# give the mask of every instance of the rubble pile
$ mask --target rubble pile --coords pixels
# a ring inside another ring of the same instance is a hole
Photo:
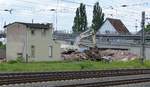
[[[86,50],[83,52],[87,55],[87,59],[94,60],[101,60],[101,51],[97,48],[91,48],[90,50]]]
[[[76,60],[87,60],[87,55],[84,53],[78,52],[74,52],[70,54],[62,54],[62,56],[64,59],[65,60],[71,60],[69,61]]]
[[[62,53],[62,58],[63,56],[64,60],[98,60],[102,61],[105,60],[109,60],[116,61],[114,60],[124,61],[133,60],[139,58],[139,56],[135,54],[125,50],[110,50],[112,49],[104,50],[100,50],[96,48],[91,48],[90,50],[86,50],[83,52],[71,51],[73,52],[68,51],[70,52],[66,52]]]
[[[111,56],[111,59],[114,60],[119,60],[124,61],[133,60],[138,58],[140,57],[136,54],[132,53],[128,51],[118,50],[104,50],[106,51],[102,51],[101,55],[102,53],[102,56]]]

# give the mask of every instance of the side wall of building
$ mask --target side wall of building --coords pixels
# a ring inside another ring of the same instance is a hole
[[[52,33],[52,29],[36,29],[32,29],[28,28],[27,31],[28,31],[27,36],[28,36],[27,41],[27,47],[28,61],[54,61],[61,60],[60,53],[60,44],[54,41],[53,42]],[[34,48],[34,58],[33,56],[31,50],[32,52],[32,45]],[[34,31],[34,34],[30,33],[32,32],[32,30]]]
[[[25,54],[25,49],[26,51],[25,47],[26,45],[25,41],[26,43],[26,26],[25,26],[21,24],[15,23],[7,27],[6,34],[7,41],[6,44],[6,55],[7,61],[12,60],[16,60],[16,59],[20,53]],[[22,56],[25,57],[25,55]]]

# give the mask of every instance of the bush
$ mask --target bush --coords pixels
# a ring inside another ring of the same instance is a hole
[[[25,60],[21,57],[19,57],[15,60],[19,63],[23,63],[24,61]]]
[[[82,63],[80,65],[79,63],[81,70],[87,70],[93,68],[93,65],[92,64]]]
[[[15,60],[11,60],[7,62],[10,64],[14,64],[18,62]]]
[[[7,62],[10,64],[19,63],[23,63],[24,61],[22,57],[19,57],[15,60],[11,60]]]

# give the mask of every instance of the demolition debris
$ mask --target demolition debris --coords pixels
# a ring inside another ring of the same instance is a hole
[[[73,50],[69,50],[62,53],[62,58],[63,56],[64,60],[91,60],[104,61],[102,60],[113,61],[117,60],[120,61],[125,61],[134,60],[139,58],[139,56],[126,50],[113,50],[109,49],[105,50],[101,50],[96,48],[91,48],[91,49],[83,51],[84,52],[80,52]]]

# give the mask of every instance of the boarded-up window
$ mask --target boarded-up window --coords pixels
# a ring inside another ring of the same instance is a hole
[[[31,45],[31,57],[34,58],[35,58],[35,46],[33,45]]]
[[[34,35],[35,33],[35,31],[33,30],[31,30],[31,35]]]
[[[52,46],[49,46],[49,57],[52,57]]]

